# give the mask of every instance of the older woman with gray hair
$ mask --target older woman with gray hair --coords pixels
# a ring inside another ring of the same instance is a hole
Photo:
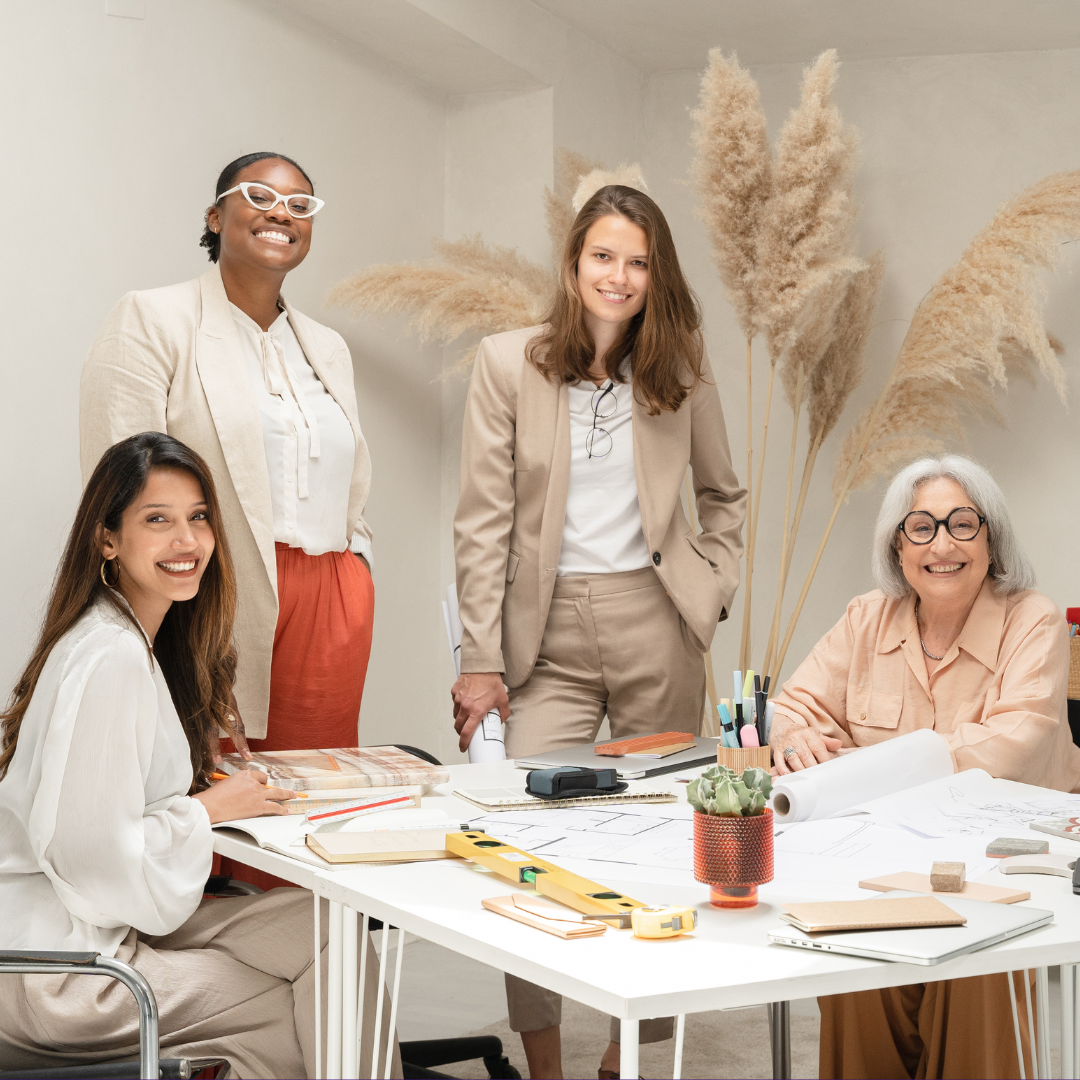
[[[1053,602],[1033,589],[1035,575],[1013,532],[1002,490],[986,469],[965,457],[949,455],[915,461],[896,475],[885,495],[875,531],[872,569],[879,590],[852,599],[840,621],[823,637],[776,697],[776,714],[770,740],[777,774],[791,772],[924,727],[937,731],[950,746],[956,771],[980,767],[994,776],[1065,791],[1080,788],[1080,749],[1073,744],[1065,710],[1069,655],[1066,620]],[[820,1077],[1015,1076],[1018,1072],[1007,978],[1004,974],[820,998],[822,1018],[819,1072]]]

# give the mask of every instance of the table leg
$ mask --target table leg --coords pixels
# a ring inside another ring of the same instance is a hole
[[[675,1057],[673,1071],[673,1080],[681,1080],[681,1073],[683,1061],[685,1028],[685,1014],[681,1014],[676,1017],[676,1028]]]
[[[386,965],[390,928],[384,923],[382,931],[382,941],[380,953],[378,984],[378,992],[373,1037],[371,1080],[378,1080],[378,1065],[380,1053]]]
[[[639,1076],[639,1020],[622,1019],[620,1035],[620,1076],[635,1078]]]
[[[346,907],[343,912],[342,985],[342,1073],[345,1080],[358,1080],[359,1072],[356,1025],[357,1013],[357,914],[352,908]]]
[[[1026,1080],[1024,1057],[1020,1030],[1018,1009],[1015,986],[1015,972],[1008,972],[1007,975],[1010,998],[1016,1048],[1018,1056],[1019,1070],[1019,1080]]]
[[[315,1080],[322,1080],[322,1022],[321,955],[322,951],[321,938],[321,898],[317,893],[313,893],[314,907],[313,919],[314,929],[315,1026]]]
[[[329,907],[328,976],[327,1065],[326,1075],[329,1080],[341,1080],[342,1050],[341,1031],[343,916],[342,905],[331,900]]]
[[[389,1023],[389,1033],[386,1050],[384,1074],[384,1080],[390,1080],[393,1051],[393,1044],[398,1006],[405,937],[404,929],[398,929],[397,953],[393,986],[391,996],[391,1009]]]
[[[786,1001],[778,1001],[767,1006],[769,1022],[773,1076],[775,1080],[788,1080],[791,1076],[790,1031],[790,1003]]]
[[[1040,1066],[1039,1075],[1042,1080],[1050,1080],[1051,1075],[1049,1006],[1049,983],[1047,967],[1036,968],[1036,1000]]]
[[[361,916],[361,926],[358,947],[360,952],[356,1022],[356,1059],[359,1067],[362,1060],[362,1046],[364,1031],[364,1016],[366,992],[366,970],[370,943],[369,938],[369,917],[366,913]]]
[[[1073,1080],[1076,1074],[1074,1053],[1075,1031],[1075,965],[1061,965],[1059,969],[1061,998],[1060,1003],[1061,1068],[1062,1076],[1068,1080]]]
[[[1040,1066],[1038,1048],[1038,1042],[1033,1015],[1033,1004],[1032,1000],[1033,994],[1030,975],[1030,969],[1023,969],[1023,982],[1026,1002],[1027,1022],[1029,1038],[1031,1069],[1032,1080],[1038,1080],[1043,1075]]]

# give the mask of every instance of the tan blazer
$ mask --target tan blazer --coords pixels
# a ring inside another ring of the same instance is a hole
[[[234,636],[239,660],[235,694],[249,737],[264,738],[266,733],[272,649],[277,617],[276,564],[271,498],[260,415],[249,382],[238,334],[217,266],[196,279],[179,285],[126,294],[110,313],[83,366],[80,403],[80,450],[84,484],[106,449],[124,438],[148,430],[165,432],[188,445],[206,459],[215,480],[237,576],[238,610]],[[352,425],[356,447],[345,536],[351,538],[357,530],[371,538],[363,513],[370,486],[370,457],[358,420],[351,356],[342,336],[296,311],[283,301],[305,357]]]
[[[465,413],[459,501],[455,518],[455,556],[460,615],[464,627],[461,672],[503,672],[509,687],[520,686],[529,677],[537,657],[551,601],[564,528],[570,459],[568,391],[549,381],[525,359],[524,348],[539,326],[490,336],[482,341],[474,366]],[[715,384],[702,382],[677,412],[651,416],[635,398],[632,408],[634,456],[643,531],[657,573],[702,651],[709,647],[718,621],[725,619],[738,583],[746,493],[733,471],[719,396]],[[695,536],[683,512],[681,497],[687,465],[691,465],[702,533]]]

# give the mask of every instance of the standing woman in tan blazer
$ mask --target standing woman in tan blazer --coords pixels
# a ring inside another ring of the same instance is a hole
[[[281,295],[283,280],[309,253],[314,215],[322,206],[305,171],[280,154],[256,153],[235,160],[221,172],[201,243],[213,264],[199,279],[169,287],[129,293],[115,306],[85,362],[82,378],[80,419],[82,472],[87,478],[108,446],[144,430],[164,431],[190,446],[208,462],[220,494],[223,520],[237,569],[238,613],[234,636],[239,660],[235,689],[236,740],[244,750],[244,729],[254,750],[356,746],[358,716],[370,650],[374,599],[369,567],[371,536],[362,516],[370,485],[370,459],[357,414],[351,357],[342,337],[293,309]]]
[[[463,750],[486,712],[497,707],[504,718],[507,756],[519,757],[592,741],[606,713],[614,737],[667,730],[700,731],[705,693],[703,654],[728,611],[738,583],[745,494],[733,472],[720,400],[704,350],[698,305],[682,273],[666,219],[652,198],[628,186],[601,187],[581,208],[566,240],[560,287],[545,325],[488,337],[482,342],[473,371],[464,424],[460,495],[455,522],[456,573],[463,633],[461,675],[453,687],[455,724]],[[521,1032],[532,1076],[561,1077],[560,997],[507,975],[511,1028]],[[703,532],[695,535],[683,512],[681,493],[689,464]],[[618,1069],[617,1020],[600,1075],[614,1075]],[[667,1038],[671,1022],[642,1024],[642,1042]]]

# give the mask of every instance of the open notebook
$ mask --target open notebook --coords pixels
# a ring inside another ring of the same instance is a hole
[[[309,825],[303,817],[282,815],[252,818],[221,822],[213,826],[215,830],[234,829],[252,837],[261,847],[325,869],[329,864],[307,846],[306,838],[309,833],[321,834],[318,829]],[[353,819],[343,823],[332,831],[324,826],[327,835],[382,830],[414,829],[447,826],[449,831],[456,831],[463,826],[451,821],[444,811],[436,809],[395,809],[394,810]]]

